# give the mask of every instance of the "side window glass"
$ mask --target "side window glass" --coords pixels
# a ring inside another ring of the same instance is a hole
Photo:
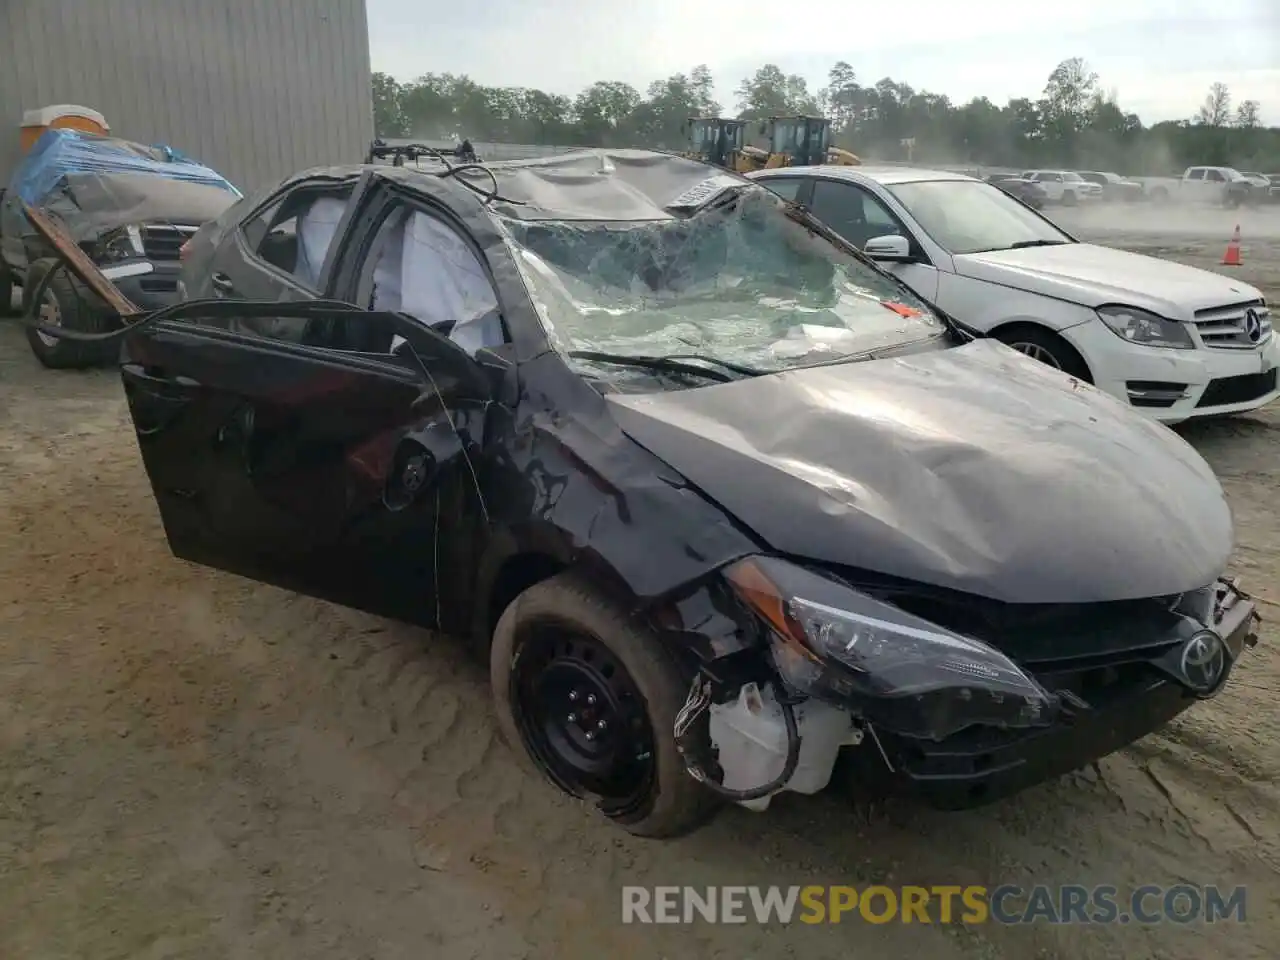
[[[1204,176],[1204,170],[1201,168],[1196,168],[1189,171],[1186,177],[1190,180],[1203,180]]]
[[[775,177],[756,181],[785,200],[795,201],[806,179],[802,177]]]
[[[352,193],[353,184],[337,187],[318,188],[299,186],[242,226],[245,242],[253,255],[281,272],[291,275],[297,282],[312,290],[318,290],[322,266]]]
[[[862,190],[850,184],[827,180],[817,180],[814,185],[812,212],[848,241],[861,248],[869,239],[887,234],[899,234],[900,229],[884,207]]]
[[[499,302],[488,273],[476,250],[453,225],[425,210],[406,205],[393,209],[378,229],[361,270],[358,291],[359,301],[374,310],[406,313],[442,333],[471,354],[484,347],[495,347],[507,342]]]
[[[1217,170],[1208,170],[1206,176],[1208,180],[1215,182],[1221,182],[1225,181],[1225,178],[1221,171]]]
[[[857,189],[862,196],[865,220],[873,231],[872,236],[879,236],[901,234],[901,228],[886,207],[875,197],[863,190]]]

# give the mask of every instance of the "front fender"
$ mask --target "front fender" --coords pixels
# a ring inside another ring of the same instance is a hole
[[[490,515],[478,564],[471,624],[490,626],[489,605],[506,564],[521,556],[542,557],[562,569],[575,568],[636,615],[650,615],[665,601],[692,595],[722,566],[762,549],[753,533],[671,468],[620,431],[600,394],[567,369],[557,356],[550,354],[521,366],[522,400],[499,447],[503,451],[484,496]]]

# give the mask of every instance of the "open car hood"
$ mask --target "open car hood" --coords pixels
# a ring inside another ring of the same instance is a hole
[[[781,554],[869,571],[1007,602],[1050,603],[1095,602],[1171,595],[1203,586],[1223,572],[1233,545],[1232,520],[1220,485],[1204,460],[1171,430],[1132,412],[1106,394],[992,341],[905,357],[810,368],[688,390],[608,398],[617,421],[626,433],[677,470]]]

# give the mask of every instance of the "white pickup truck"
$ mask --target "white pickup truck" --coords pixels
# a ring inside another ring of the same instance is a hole
[[[1021,172],[1021,178],[1038,184],[1044,189],[1048,202],[1072,206],[1082,201],[1102,200],[1104,196],[1104,189],[1100,184],[1086,180],[1079,173],[1061,170],[1030,170]]]
[[[1155,202],[1209,203],[1231,208],[1261,203],[1267,191],[1233,168],[1217,166],[1194,166],[1187,168],[1181,178],[1141,178],[1141,182],[1148,197]]]

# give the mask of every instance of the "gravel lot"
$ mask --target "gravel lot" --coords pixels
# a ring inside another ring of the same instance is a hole
[[[38,368],[15,326],[0,329],[0,770],[0,958],[413,958],[726,958],[1017,958],[1273,958],[1280,929],[1280,658],[1274,626],[1222,697],[1093,769],[985,810],[947,815],[913,807],[851,810],[836,797],[786,798],[763,817],[732,809],[695,836],[672,844],[636,841],[519,773],[495,735],[483,669],[466,658],[459,643],[177,562],[167,551],[114,373],[56,374]],[[1248,884],[1249,913],[1246,925],[1047,927],[878,925],[630,927],[618,922],[622,884],[1027,883]],[[1218,469],[1239,525],[1236,570],[1266,598],[1264,616],[1280,616],[1279,409],[1184,430]],[[1214,269],[1234,223],[1242,224],[1246,264],[1237,274],[1280,300],[1280,212],[1178,214],[1166,211],[1073,210],[1053,215],[1081,236]]]

